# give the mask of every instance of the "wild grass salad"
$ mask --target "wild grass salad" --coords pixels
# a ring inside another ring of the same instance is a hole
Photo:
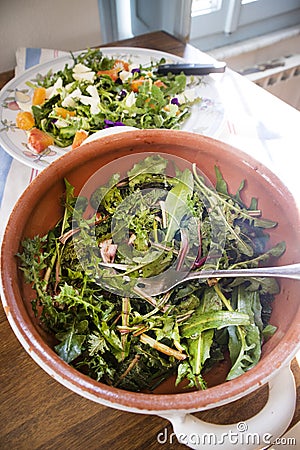
[[[20,111],[16,118],[16,125],[28,132],[28,145],[40,154],[47,146],[54,144],[60,147],[77,147],[89,135],[106,127],[126,125],[141,128],[157,128],[178,129],[183,122],[190,116],[192,105],[201,100],[195,91],[195,85],[200,83],[200,78],[194,77],[187,78],[183,73],[178,75],[169,74],[165,76],[157,74],[155,70],[158,65],[166,62],[164,58],[157,62],[150,63],[146,66],[131,64],[131,62],[104,56],[100,49],[91,49],[76,56],[72,54],[73,61],[71,65],[66,64],[64,69],[54,73],[50,72],[45,75],[40,75],[34,80],[27,83],[33,90],[33,95],[30,103],[25,103],[25,111]],[[24,109],[24,103],[19,102],[20,107]]]
[[[262,217],[255,197],[247,207],[242,200],[243,181],[235,194],[231,194],[219,168],[215,167],[217,183],[212,188],[194,166],[182,170],[160,155],[151,155],[133,166],[122,179],[119,174],[114,174],[106,186],[101,186],[88,198],[74,196],[74,188],[65,180],[64,215],[57,225],[45,235],[24,240],[19,259],[26,282],[31,283],[36,293],[36,298],[32,304],[42,326],[56,338],[55,352],[65,361],[96,380],[124,389],[135,391],[152,390],[172,374],[176,376],[176,385],[185,380],[189,388],[206,389],[206,374],[227,357],[232,361],[226,380],[233,379],[255,366],[260,359],[262,343],[275,332],[275,327],[269,323],[274,297],[279,291],[277,280],[270,278],[209,279],[205,281],[190,281],[153,298],[138,289],[134,292],[131,288],[140,277],[153,277],[165,272],[173,263],[180,270],[182,264],[190,260],[190,270],[199,271],[204,267],[225,269],[255,267],[271,258],[278,258],[286,249],[283,241],[270,248],[268,229],[275,227],[276,223]],[[101,277],[111,276],[115,290],[102,286]],[[88,202],[95,210],[93,217],[83,218]],[[126,292],[124,280],[130,284],[129,296]],[[184,202],[188,213],[179,210]],[[130,215],[122,205],[129,203]]]

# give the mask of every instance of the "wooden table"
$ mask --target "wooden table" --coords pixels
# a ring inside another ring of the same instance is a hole
[[[145,449],[154,450],[163,448],[161,433],[167,433],[168,441],[164,448],[180,449],[187,448],[178,443],[172,433],[171,425],[165,420],[156,416],[127,413],[105,407],[87,400],[73,393],[53,380],[30,358],[19,343],[11,329],[1,306],[0,315],[0,334],[1,338],[0,355],[0,448],[4,450],[53,449],[71,450],[84,449],[136,450]],[[234,423],[246,420],[260,410],[265,403],[268,395],[268,389],[265,385],[257,391],[229,405],[208,411],[197,413],[197,417],[216,423]],[[200,52],[192,46],[181,42],[165,32],[156,32],[109,44],[109,46],[129,46],[150,48],[168,52],[196,61]],[[297,406],[291,426],[300,420],[300,370],[296,358],[291,363],[297,386]],[[13,70],[0,75],[0,88],[14,76]]]

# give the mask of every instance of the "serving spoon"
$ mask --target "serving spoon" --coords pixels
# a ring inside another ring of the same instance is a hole
[[[209,270],[204,270],[197,272],[189,272],[185,277],[182,272],[174,270],[168,270],[165,279],[156,279],[154,277],[146,279],[144,278],[139,282],[137,279],[136,290],[142,294],[150,296],[155,296],[162,294],[179,285],[187,281],[216,278],[247,277],[276,277],[300,280],[300,263],[294,263],[296,264],[268,267],[263,267],[247,269]]]

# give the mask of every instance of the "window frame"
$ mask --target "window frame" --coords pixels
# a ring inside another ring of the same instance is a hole
[[[300,23],[300,0],[257,0],[243,4],[238,0],[223,0],[221,8],[208,14],[199,15],[191,17],[190,39],[190,43],[205,51],[222,46],[228,45],[275,31],[279,29],[291,27]],[[233,11],[233,17],[229,18],[230,10]]]

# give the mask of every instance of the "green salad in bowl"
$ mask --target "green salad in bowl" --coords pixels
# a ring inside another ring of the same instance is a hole
[[[36,296],[32,303],[35,312],[45,329],[56,338],[55,351],[64,361],[93,378],[109,385],[132,391],[151,391],[173,374],[176,386],[184,382],[187,388],[206,389],[210,373],[219,362],[227,363],[226,381],[233,379],[252,369],[260,361],[262,345],[277,330],[270,321],[274,296],[280,292],[278,281],[273,278],[241,278],[213,279],[188,281],[160,295],[146,295],[139,287],[140,280],[166,276],[171,266],[184,277],[187,272],[213,268],[227,269],[256,267],[272,258],[277,258],[285,252],[285,243],[281,241],[270,246],[268,231],[276,227],[278,222],[265,218],[255,197],[248,204],[242,199],[246,180],[242,180],[236,192],[232,194],[217,164],[214,168],[216,181],[213,186],[196,166],[174,155],[141,153],[138,162],[129,164],[127,156],[118,159],[118,167],[129,167],[121,173],[115,172],[111,164],[106,164],[94,173],[76,196],[72,184],[65,178],[64,212],[60,221],[44,235],[23,240],[23,250],[19,254],[19,263],[26,281],[33,286]],[[112,173],[106,183],[100,182]]]

